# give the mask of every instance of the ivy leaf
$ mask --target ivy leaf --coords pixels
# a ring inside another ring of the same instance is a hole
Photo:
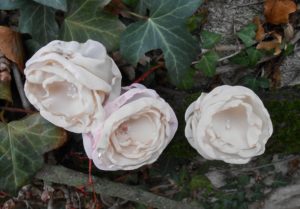
[[[178,86],[179,88],[184,90],[188,90],[192,88],[194,84],[194,81],[195,69],[191,69],[193,68],[190,69],[186,72]]]
[[[148,1],[149,5],[150,16],[144,20],[142,20],[130,25],[121,36],[121,53],[127,60],[133,64],[136,64],[141,57],[147,52],[154,49],[162,49],[172,83],[178,85],[186,71],[196,55],[197,47],[197,43],[188,31],[186,27],[186,18],[189,16],[198,8],[202,1],[200,0],[191,0],[187,1],[179,0],[157,0],[153,1]]]
[[[20,14],[19,29],[22,33],[27,33],[29,34],[37,41],[41,44],[44,45],[49,42],[55,39],[57,39],[58,29],[58,25],[55,19],[55,10],[46,6],[41,5],[33,2],[27,2],[27,3],[23,5],[21,11],[20,9],[21,16]]]
[[[0,99],[5,100],[11,102],[12,102],[12,96],[11,91],[10,82],[0,82]]]
[[[222,37],[221,35],[213,32],[206,31],[202,31],[200,35],[201,38],[202,48],[209,49],[213,48],[217,43],[219,43]]]
[[[195,65],[196,68],[202,70],[206,76],[210,77],[214,76],[216,71],[216,67],[218,62],[219,57],[217,53],[213,51],[208,51],[210,52],[205,53],[201,58],[199,62]]]
[[[246,52],[248,56],[247,61],[248,59],[248,66],[251,67],[255,67],[259,60],[263,57],[263,53],[255,48],[253,47],[249,48],[246,51]]]
[[[237,31],[237,36],[241,39],[245,46],[247,47],[251,46],[256,43],[255,39],[256,33],[256,28],[257,28],[255,24],[251,23],[252,24],[249,24],[243,28],[238,32]]]
[[[270,83],[268,79],[263,77],[257,78],[250,76],[249,76],[244,79],[244,85],[255,91],[259,89],[259,88],[263,88],[266,89],[270,87]]]
[[[51,1],[47,0],[32,0],[40,4],[51,7],[58,10],[67,11],[67,4],[66,0],[49,0]]]
[[[106,4],[108,0],[69,0],[69,12],[66,17],[64,21],[63,27],[61,33],[61,38],[64,40],[69,41],[73,40],[77,41],[84,42],[88,39],[92,39],[100,42],[105,45],[108,50],[109,51],[117,49],[119,45],[119,41],[120,33],[124,30],[125,26],[119,21],[117,17],[107,13],[102,10],[99,10],[100,6]]]
[[[151,0],[138,0],[137,7],[136,5],[135,12],[136,12],[142,15],[146,15],[147,13],[147,8],[148,10],[151,2],[149,1]]]
[[[44,119],[39,114],[35,114],[18,121],[14,121],[7,124],[0,123],[0,168],[1,172],[0,185],[0,191],[4,191],[15,195],[19,188],[30,181],[30,180],[34,175],[43,165],[43,155],[44,153],[59,147],[66,141],[66,134],[64,130],[54,126]]]
[[[0,9],[3,10],[13,10],[21,8],[21,7],[25,2],[26,4],[26,0],[1,0],[0,5]]]
[[[263,53],[259,50],[258,51],[255,47],[251,47],[243,51],[235,56],[231,58],[230,57],[230,61],[236,64],[241,65],[245,67],[249,67],[251,68],[255,67],[259,60],[263,57]]]
[[[249,62],[246,51],[243,51],[238,54],[230,58],[229,61],[235,64],[244,66],[245,67],[249,66]]]

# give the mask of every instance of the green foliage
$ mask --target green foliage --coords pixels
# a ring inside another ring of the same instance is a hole
[[[129,26],[122,35],[121,40],[121,53],[131,64],[136,64],[141,57],[147,52],[154,49],[162,49],[172,83],[178,85],[196,55],[197,48],[197,44],[189,32],[187,31],[185,22],[187,17],[191,15],[199,6],[201,4],[201,0],[193,0],[189,1],[177,0],[157,0],[155,1],[149,1],[147,7],[150,11],[150,16],[133,24],[129,25]]]
[[[284,56],[288,56],[292,54],[294,51],[295,46],[291,44],[287,44],[287,45],[283,53]]]
[[[256,43],[255,39],[256,31],[257,28],[255,24],[251,23],[249,24],[243,28],[238,32],[237,31],[237,36],[241,39],[245,46],[247,47],[251,46]]]
[[[188,18],[187,22],[187,26],[190,32],[191,32],[197,29],[199,26],[200,25],[204,22],[205,19],[203,14],[199,13],[195,14]]]
[[[0,99],[5,100],[11,102],[12,102],[12,97],[10,85],[10,82],[0,82]]]
[[[38,114],[34,114],[22,120],[10,122],[9,124],[0,123],[0,134],[1,138],[0,143],[0,168],[1,172],[0,185],[0,191],[4,191],[15,195],[19,188],[30,181],[30,179],[43,165],[43,154],[60,146],[64,143],[66,139],[65,132],[61,129],[56,127],[44,119]]]
[[[25,0],[1,0],[0,5],[0,9],[3,10],[10,10],[19,9],[25,2]]]
[[[206,76],[207,76],[211,77],[215,75],[217,65],[219,57],[217,53],[213,51],[210,51],[204,54],[203,55],[200,60],[195,66],[198,69],[202,70]]]
[[[67,11],[67,4],[66,0],[49,0],[51,1],[47,0],[32,0],[40,4],[51,7],[58,10]]]
[[[200,189],[204,189],[208,191],[206,192],[211,192],[213,189],[213,187],[211,183],[207,177],[203,175],[196,175],[194,176],[193,176],[189,184],[190,189],[193,190]]]
[[[108,2],[105,0],[69,0],[69,11],[65,18],[61,34],[61,39],[68,41],[74,40],[83,42],[88,39],[92,39],[98,41],[102,43],[106,46],[107,50],[110,51],[118,48],[119,44],[119,39],[120,33],[124,30],[124,26],[118,19],[118,18],[105,12],[102,10],[100,10],[100,6]]]
[[[191,89],[194,85],[194,80],[195,70],[191,68],[192,69],[189,69],[183,77],[181,81],[178,86],[181,89],[186,90]]]
[[[33,2],[29,2],[25,4],[21,7],[20,13],[19,28],[20,32],[29,34],[37,41],[41,44],[45,44],[55,39],[57,39],[58,35],[57,35],[59,30],[58,25],[55,19],[55,10],[51,8]]]
[[[263,56],[263,54],[259,49],[258,51],[255,47],[251,47],[245,50],[244,50],[238,54],[231,58],[229,60],[233,63],[247,67],[252,68],[256,66],[256,65],[260,60]]]
[[[255,91],[261,88],[265,89],[268,88],[269,88],[270,84],[269,80],[267,78],[261,77],[257,78],[249,76],[247,76],[244,80],[244,85]]]
[[[266,102],[265,105],[269,112],[274,126],[274,132],[270,141],[268,142],[266,150],[267,153],[280,153],[289,154],[298,153],[300,149],[300,142],[299,138],[300,128],[300,99],[295,98],[288,100],[277,100]]]
[[[209,49],[213,48],[216,44],[220,42],[222,37],[221,35],[213,32],[205,31],[205,30],[201,32],[200,36],[201,38],[202,48]]]
[[[132,7],[132,6],[136,6],[139,2],[139,0],[122,0],[123,3]]]

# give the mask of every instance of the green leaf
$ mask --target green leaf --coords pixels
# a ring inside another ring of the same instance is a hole
[[[237,36],[241,39],[245,46],[248,47],[256,43],[255,38],[256,32],[256,28],[257,28],[255,24],[251,23],[252,24],[249,24],[243,28],[238,32],[237,31]]]
[[[220,34],[215,33],[207,31],[202,31],[200,35],[201,38],[202,48],[209,49],[213,48],[217,43],[219,43],[222,37]]]
[[[0,99],[5,100],[11,102],[12,102],[12,96],[11,91],[10,82],[0,82]]]
[[[43,46],[36,41],[32,39],[28,39],[30,40],[26,40],[25,43],[26,50],[27,54],[29,57],[33,56],[33,54],[34,54]]]
[[[132,7],[137,5],[139,2],[139,0],[122,0],[123,3],[127,5]]]
[[[55,10],[51,8],[32,2],[27,2],[29,3],[24,4],[20,12],[19,30],[23,33],[27,33],[31,35],[36,41],[43,45],[55,39],[57,39],[58,29],[58,25],[55,19]]]
[[[198,29],[200,25],[204,23],[205,19],[205,15],[202,13],[197,13],[193,15],[187,19],[187,26],[190,32],[192,32],[197,29]]]
[[[250,65],[249,64],[248,56],[246,52],[247,51],[243,51],[238,54],[230,58],[229,61],[235,64],[241,65],[246,67]]]
[[[252,68],[256,66],[259,61],[263,56],[264,54],[263,55],[262,51],[258,50],[254,47],[251,47],[245,50],[233,57],[229,59],[231,62],[236,64],[241,65],[245,67],[249,67]]]
[[[180,89],[187,90],[192,88],[194,84],[194,80],[195,70],[191,68],[191,69],[188,70],[182,78],[182,79],[178,86]]]
[[[219,57],[217,53],[213,51],[208,51],[210,52],[205,53],[201,58],[199,62],[195,65],[196,68],[202,70],[206,76],[210,77],[214,76],[216,71],[216,67],[218,62]]]
[[[67,11],[67,4],[66,0],[32,0],[34,1],[45,6],[48,6],[58,10]]]
[[[270,87],[270,83],[268,79],[263,77],[257,78],[251,76],[247,76],[244,80],[244,85],[250,88],[251,89],[256,91],[257,90],[260,88],[262,88],[266,89]]]
[[[100,1],[98,0],[69,0],[69,12],[66,16],[61,33],[61,38],[64,40],[69,41],[73,40],[81,42],[85,42],[86,40],[91,39],[98,41],[105,45],[108,50],[109,51],[117,49],[119,45],[119,41],[120,33],[124,30],[125,26],[119,21],[117,17],[100,10],[100,6],[105,4],[108,2],[105,0]]]
[[[248,59],[248,66],[251,67],[255,67],[259,60],[263,57],[263,53],[260,51],[253,47],[246,49],[246,52],[248,56],[247,61]]]
[[[198,0],[182,1],[184,0],[157,0],[153,1],[149,1],[149,5],[150,17],[145,20],[142,20],[130,25],[121,36],[121,53],[131,64],[136,64],[141,57],[147,52],[154,49],[162,49],[166,63],[166,64],[172,83],[179,85],[182,76],[189,67],[196,55],[197,49],[197,43],[188,31],[186,27],[186,18],[189,16],[198,8],[202,1]]]
[[[0,191],[4,191],[14,195],[20,187],[29,182],[34,175],[43,165],[43,154],[49,151],[59,147],[66,141],[66,134],[64,130],[54,126],[44,119],[39,114],[35,114],[21,120],[8,123],[9,124],[0,123],[0,169],[1,173],[0,182]]]
[[[295,46],[291,44],[287,44],[286,48],[285,49],[283,54],[284,56],[288,56],[292,54],[294,51]]]
[[[27,2],[26,0],[1,0],[0,3],[0,9],[3,10],[13,10],[21,8],[23,4]]]
[[[136,5],[135,12],[136,12],[142,15],[146,15],[147,13],[147,9],[151,9],[150,8],[151,3],[150,0],[138,0],[137,7]]]

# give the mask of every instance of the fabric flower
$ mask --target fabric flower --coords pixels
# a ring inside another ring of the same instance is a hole
[[[150,164],[157,160],[159,156],[173,137],[177,129],[178,123],[175,114],[170,106],[153,90],[147,89],[141,85],[136,84],[129,87],[125,88],[126,92],[113,101],[105,105],[105,110],[107,113],[107,118],[97,129],[87,134],[83,134],[84,146],[88,157],[93,160],[94,164],[100,169],[105,170],[133,170],[146,164]]]
[[[207,94],[202,93],[200,97],[188,107],[185,116],[186,123],[185,134],[189,142],[204,158],[209,159],[223,160],[228,163],[241,164],[249,162],[252,157],[260,155],[265,152],[265,144],[272,134],[273,129],[269,114],[259,97],[250,89],[240,86],[229,86],[225,85],[216,88]]]
[[[31,59],[27,60],[25,71],[26,80],[24,89],[28,99],[40,112],[43,117],[54,124],[72,132],[79,133],[85,133],[90,131],[93,127],[104,119],[105,115],[103,107],[103,103],[119,96],[121,89],[121,75],[118,68],[112,59],[108,56],[105,48],[101,43],[90,40],[84,43],[57,41],[51,42],[36,52]]]

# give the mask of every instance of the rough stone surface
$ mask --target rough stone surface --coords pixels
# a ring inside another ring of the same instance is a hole
[[[278,189],[274,192],[272,194],[265,202],[263,209],[299,209],[300,207],[300,184],[296,184],[294,185],[293,185],[285,187]]]
[[[236,42],[236,38],[232,35],[237,31],[238,31],[244,26],[252,22],[253,17],[257,16],[261,16],[263,13],[263,1],[251,0],[209,0],[206,5],[208,12],[208,20],[204,27],[205,30],[222,34],[223,38],[222,42],[228,45]]]
[[[288,86],[299,85],[300,83],[300,48],[299,46],[299,51],[297,50],[294,54],[287,57],[284,61],[280,68],[281,73],[281,77],[282,81],[281,82],[281,86]]]

